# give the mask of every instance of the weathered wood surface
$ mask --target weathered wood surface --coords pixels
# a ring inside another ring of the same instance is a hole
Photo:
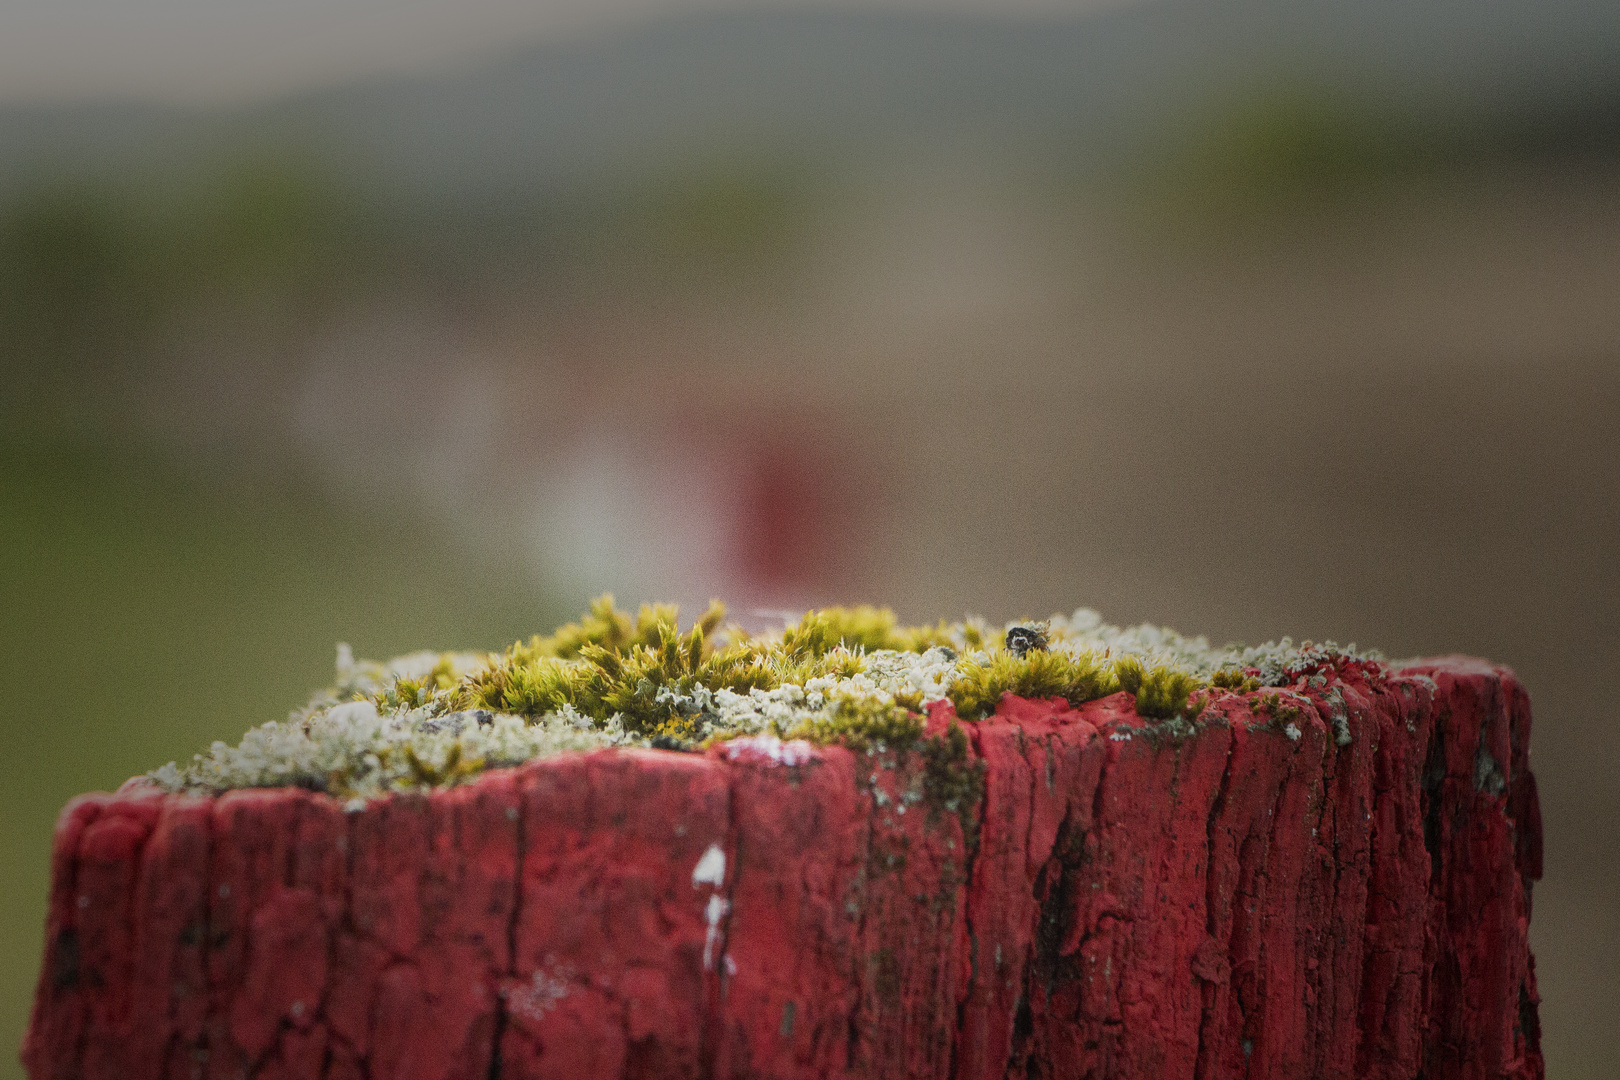
[[[975,819],[922,802],[923,760],[748,740],[705,755],[620,750],[542,760],[429,795],[396,795],[357,809],[298,789],[239,791],[216,798],[165,796],[139,784],[73,801],[58,824],[45,960],[23,1059],[33,1080],[235,1080],[239,1078],[774,1077],[1462,1078],[1541,1077],[1535,979],[1527,941],[1531,882],[1540,875],[1540,820],[1527,761],[1530,703],[1511,672],[1454,657],[1392,672],[1346,663],[1265,706],[1261,694],[1218,696],[1192,734],[1147,729],[1124,694],[1082,706],[1007,698],[996,716],[967,727],[987,785]],[[938,705],[930,726],[949,724],[949,705]]]

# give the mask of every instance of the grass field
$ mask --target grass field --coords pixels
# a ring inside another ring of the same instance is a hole
[[[0,786],[0,1041],[0,1079],[22,1075],[14,1051],[24,1032],[41,946],[52,823],[63,802],[82,791],[113,789],[130,775],[200,750],[216,737],[233,741],[250,725],[277,718],[330,678],[333,642],[348,640],[361,655],[387,655],[431,644],[499,648],[525,630],[557,621],[539,597],[480,577],[410,519],[341,507],[294,486],[241,476],[205,479],[155,455],[113,446],[59,441],[0,447],[0,648],[14,677],[0,712],[11,772]]]

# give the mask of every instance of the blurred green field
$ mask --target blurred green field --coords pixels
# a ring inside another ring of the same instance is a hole
[[[360,655],[384,656],[433,644],[493,648],[555,620],[556,609],[522,584],[479,573],[424,530],[420,518],[338,505],[284,480],[197,474],[149,451],[59,440],[0,445],[0,646],[14,673],[13,689],[0,708],[11,773],[0,789],[0,1041],[0,1079],[22,1076],[15,1052],[26,1025],[41,945],[53,819],[67,799],[83,791],[113,789],[130,775],[198,751],[215,738],[234,740],[250,725],[280,717],[330,678],[334,642],[349,641]]]

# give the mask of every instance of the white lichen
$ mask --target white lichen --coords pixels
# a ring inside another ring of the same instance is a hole
[[[491,766],[517,763],[562,751],[595,749],[613,744],[611,729],[581,724],[571,708],[532,721],[513,715],[478,711],[432,715],[421,709],[382,714],[371,700],[339,703],[316,711],[299,721],[270,722],[249,731],[236,748],[219,741],[183,769],[172,762],[147,775],[157,785],[171,791],[190,790],[213,791],[249,787],[300,786],[353,798],[365,798],[421,786]]]
[[[421,651],[382,662],[357,660],[347,644],[337,646],[335,683],[285,720],[251,729],[235,747],[218,742],[183,768],[172,762],[147,775],[164,790],[213,792],[244,787],[300,786],[337,795],[351,807],[392,791],[455,783],[486,769],[557,753],[650,743],[648,736],[628,732],[619,715],[588,716],[568,704],[535,718],[478,709],[452,709],[448,687],[501,661],[499,655]],[[916,709],[948,697],[966,665],[985,666],[1001,633],[979,620],[967,620],[944,634],[956,647],[933,646],[923,651],[836,649],[838,674],[743,691],[697,685],[656,687],[655,703],[691,723],[689,745],[729,739],[732,754],[784,765],[801,765],[815,757],[811,743],[783,737],[819,723],[832,725],[850,702]],[[1110,625],[1088,608],[1038,624],[1050,650],[1100,655],[1113,662],[1132,656],[1147,665],[1172,667],[1204,681],[1224,670],[1245,669],[1264,686],[1318,690],[1326,683],[1319,671],[1342,659],[1378,659],[1327,643],[1295,645],[1289,638],[1257,647],[1213,647],[1205,640],[1147,624],[1123,628]],[[1339,745],[1349,741],[1347,714],[1336,688],[1328,690],[1329,718]],[[1290,740],[1302,737],[1296,724],[1284,729]]]
[[[1105,649],[1113,655],[1135,655],[1147,663],[1162,663],[1182,668],[1205,678],[1228,668],[1257,668],[1262,686],[1279,687],[1296,682],[1303,673],[1342,660],[1383,660],[1382,654],[1375,651],[1358,651],[1354,643],[1342,647],[1333,642],[1295,644],[1289,637],[1257,646],[1235,644],[1213,647],[1204,636],[1186,637],[1170,629],[1147,624],[1123,628],[1106,624],[1095,610],[1081,608],[1068,617],[1054,616],[1047,625],[1053,642],[1073,651]]]

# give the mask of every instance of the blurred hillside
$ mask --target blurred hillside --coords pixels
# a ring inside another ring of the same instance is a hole
[[[826,161],[852,155],[886,158],[1015,148],[1061,168],[1105,163],[1172,113],[1224,87],[1253,85],[1282,74],[1304,74],[1398,119],[1477,128],[1474,137],[1531,147],[1611,134],[1620,96],[1620,13],[1595,1],[1331,0],[1161,0],[1064,19],[999,20],[966,16],[820,11],[688,15],[515,52],[481,66],[437,75],[378,80],[220,113],[132,104],[14,107],[0,111],[0,180],[10,184],[46,163],[161,176],[204,149],[255,139],[315,147],[378,200],[401,196],[478,203],[604,183],[729,151]]]
[[[0,108],[0,581],[6,652],[26,675],[0,721],[23,752],[24,780],[1,790],[0,1041],[19,1039],[39,948],[50,821],[63,801],[280,715],[324,678],[337,639],[373,657],[418,646],[498,647],[612,589],[622,601],[727,599],[738,612],[872,599],[917,620],[972,611],[998,620],[1084,605],[1223,639],[1332,638],[1406,655],[1463,650],[1515,665],[1533,694],[1549,856],[1535,921],[1551,1076],[1605,1077],[1620,1048],[1606,1012],[1620,987],[1620,791],[1607,764],[1620,749],[1620,718],[1599,672],[1620,654],[1620,6],[1599,3],[1167,1],[1045,22],[824,12],[690,15],[531,48],[446,74],[374,81],[226,110],[187,110],[126,103]]]

